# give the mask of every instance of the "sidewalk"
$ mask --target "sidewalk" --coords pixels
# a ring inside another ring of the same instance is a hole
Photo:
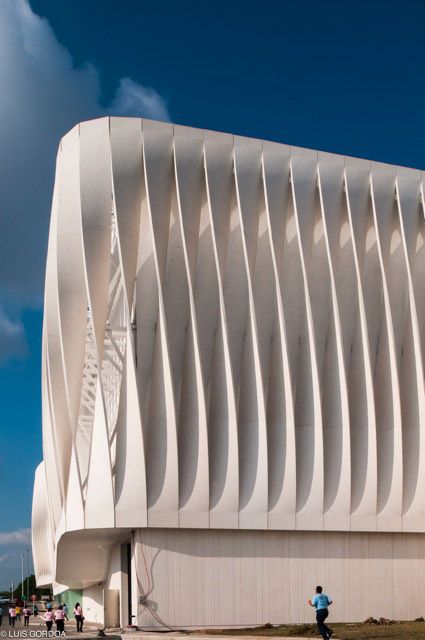
[[[192,640],[303,640],[298,636],[276,636],[272,638],[260,635],[256,636],[252,635],[247,636],[237,635],[212,635],[198,631],[189,632],[181,631],[166,632],[160,631],[124,631],[111,629],[105,631],[105,640],[136,640],[181,640],[185,638]],[[75,630],[66,630],[66,636],[72,640],[92,639],[101,640],[97,635],[98,628],[94,628],[77,634]]]
[[[159,632],[151,631],[123,631],[116,629],[105,630],[105,640],[147,640],[182,640],[182,638],[190,638],[190,640],[274,640],[260,635],[256,636],[252,635],[247,636],[239,635],[211,635],[197,631],[192,632],[178,631]],[[102,625],[86,621],[83,633],[77,633],[75,623],[72,619],[65,624],[65,630],[66,638],[72,640],[102,640],[97,634]],[[31,619],[29,628],[25,628],[17,624],[14,630],[15,632],[29,629],[34,631],[44,631],[46,627],[44,621],[39,617]],[[275,636],[281,640],[300,640],[300,636]],[[15,638],[20,636],[14,635]]]
[[[210,635],[199,632],[193,632],[189,633],[182,631],[171,632],[137,631],[131,631],[121,632],[121,630],[115,630],[105,631],[104,636],[97,636],[98,632],[101,627],[89,622],[83,632],[77,633],[75,624],[71,622],[65,626],[65,630],[66,638],[70,640],[102,640],[102,637],[106,640],[181,640],[185,638],[192,640],[264,640],[264,636],[222,635]],[[45,625],[43,621],[35,621],[27,627],[18,624],[13,628],[6,626],[0,627],[0,637],[6,640],[9,638],[43,638],[46,631]],[[281,640],[300,640],[300,637],[288,636],[275,636]],[[56,638],[53,634],[52,639]]]

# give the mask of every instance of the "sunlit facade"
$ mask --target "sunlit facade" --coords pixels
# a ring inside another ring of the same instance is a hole
[[[423,615],[422,591],[425,572],[425,418],[423,360],[425,337],[425,273],[424,174],[419,171],[231,135],[138,119],[106,118],[79,124],[62,139],[58,153],[47,262],[43,346],[43,460],[36,472],[33,508],[33,552],[38,584],[53,583],[56,592],[81,588],[85,618],[108,624],[185,627],[239,626],[310,620],[312,614],[305,602],[318,582],[334,595],[333,620],[362,620],[369,616],[408,619]]]

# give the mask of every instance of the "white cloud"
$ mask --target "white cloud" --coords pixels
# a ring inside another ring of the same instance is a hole
[[[135,115],[161,119],[170,119],[165,102],[154,89],[144,87],[129,78],[120,79],[118,89],[109,110],[100,104],[100,88],[99,75],[94,65],[86,64],[79,68],[75,67],[70,52],[59,43],[53,30],[47,21],[33,13],[28,0],[0,0],[0,172],[1,178],[0,201],[0,295],[4,308],[8,303],[16,308],[41,304],[48,228],[55,156],[60,137],[76,123],[110,112],[123,115]],[[16,330],[15,337],[21,330],[19,324],[7,318],[0,323],[0,344]]]
[[[7,317],[4,312],[0,306],[0,331],[7,336],[12,338],[18,336],[22,333],[23,329],[23,324],[19,321],[15,321]]]
[[[8,356],[13,355],[22,358],[26,356],[28,352],[24,326],[19,317],[15,318],[6,313],[0,304],[0,361],[5,360]]]
[[[0,532],[0,545],[6,545],[19,543],[25,545],[31,544],[31,528],[25,529],[19,529],[14,531],[6,532]]]
[[[129,115],[139,116],[143,114],[148,118],[163,120],[169,120],[169,114],[163,99],[155,89],[144,87],[129,78],[126,77],[121,79],[116,95],[111,105],[111,111],[119,113],[125,113]]]

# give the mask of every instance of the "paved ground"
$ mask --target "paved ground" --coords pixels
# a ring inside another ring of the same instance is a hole
[[[135,640],[159,640],[164,637],[168,640],[182,640],[182,638],[189,638],[192,640],[265,640],[264,636],[237,636],[215,635],[211,636],[203,633],[197,634],[194,632],[190,634],[181,633],[147,632],[144,633],[140,632],[127,632],[123,634],[115,635],[111,632],[106,634],[111,638],[120,638],[120,640],[128,640],[131,638]],[[279,636],[277,640],[304,640],[298,636],[296,637],[290,636]]]
[[[196,633],[187,634],[181,633],[157,633],[149,632],[145,633],[137,632],[129,632],[120,635],[122,640],[130,640],[130,638],[140,640],[159,640],[159,638],[166,638],[169,640],[182,640],[182,637],[190,638],[192,640],[266,640],[264,636],[231,636],[221,635],[219,636],[215,635],[211,636],[206,634],[201,634],[197,635]],[[303,640],[300,637],[280,636],[279,635],[278,640]]]
[[[191,640],[229,640],[235,640],[235,636],[209,636],[205,634],[195,634],[152,632],[147,633],[135,632],[127,632],[123,634],[116,632],[106,632],[104,640],[160,640],[165,638],[168,640],[181,640],[185,637]],[[24,627],[22,623],[17,622],[14,628],[10,627],[7,620],[7,624],[3,624],[0,628],[0,638],[8,639],[17,638],[46,638],[47,636],[45,624],[31,623],[29,627]],[[70,623],[65,626],[65,635],[68,640],[97,640],[97,628],[92,627],[84,629],[83,633],[77,633],[75,624]],[[237,636],[237,640],[256,640],[256,636]],[[279,640],[300,640],[300,638],[279,636]],[[258,640],[264,640],[264,638],[258,638]]]
[[[182,640],[182,638],[190,638],[190,640],[235,640],[235,636],[211,636],[204,634],[186,634],[182,632],[170,632],[166,633],[162,632],[127,632],[122,634],[118,631],[107,631],[105,640],[139,640]],[[0,639],[24,638],[35,639],[47,637],[45,622],[39,616],[31,619],[29,627],[24,627],[23,620],[16,622],[14,627],[9,626],[8,617],[3,616],[3,623],[0,627]],[[75,622],[71,620],[65,624],[65,630],[66,638],[70,640],[91,640],[97,638],[98,625],[88,624],[82,633],[77,634]],[[256,636],[237,636],[237,640],[256,640]],[[286,637],[281,636],[278,640],[300,640],[300,638]],[[260,640],[264,640],[263,636]]]
[[[198,634],[194,633],[187,634],[183,632],[151,632],[129,631],[124,633],[112,630],[105,632],[105,640],[150,640],[182,640],[182,638],[187,638],[191,640],[265,640],[264,636],[236,636],[216,635],[212,636],[202,633]],[[43,612],[37,616],[31,616],[29,626],[25,628],[22,615],[20,620],[16,620],[14,628],[9,625],[8,612],[8,606],[2,605],[3,611],[2,623],[0,627],[0,639],[25,638],[36,640],[40,638],[48,638],[46,625],[42,617]],[[100,627],[97,624],[84,622],[85,626],[83,633],[77,633],[75,620],[73,618],[65,622],[65,630],[66,638],[70,640],[91,640],[97,637],[97,633]],[[279,640],[300,640],[300,638],[279,636]],[[52,630],[55,632],[56,628],[54,624]],[[55,638],[54,633],[51,637]]]
[[[43,638],[43,632],[47,630],[46,624],[42,617],[45,612],[41,612],[38,616],[31,615],[28,628],[24,626],[23,615],[20,620],[16,619],[14,627],[9,625],[8,610],[8,605],[1,605],[3,610],[2,623],[0,627],[0,638],[16,638],[20,637],[35,638]],[[81,633],[76,633],[76,624],[73,617],[69,621],[65,621],[65,631],[67,637],[84,638],[96,636],[99,625],[91,623],[85,623],[85,630]],[[56,625],[53,623],[52,631],[56,631]]]

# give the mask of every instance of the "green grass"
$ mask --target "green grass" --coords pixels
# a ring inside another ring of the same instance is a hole
[[[359,623],[352,624],[334,623],[327,621],[328,626],[334,630],[334,640],[425,640],[425,622],[395,622],[391,624],[382,625]],[[245,629],[205,630],[205,633],[213,635],[224,635],[265,636],[280,637],[290,636],[304,638],[321,638],[318,634],[316,625],[310,624],[302,625],[289,625],[275,626],[271,629],[267,629],[263,627],[249,628]]]

